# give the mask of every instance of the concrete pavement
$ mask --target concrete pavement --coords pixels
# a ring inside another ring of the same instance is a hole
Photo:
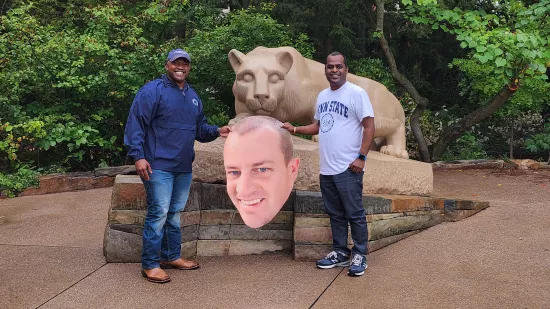
[[[162,285],[150,284],[139,274],[140,264],[106,264],[102,254],[102,242],[110,200],[110,189],[102,189],[23,197],[0,201],[0,273],[0,308],[152,308],[163,307],[186,308],[328,308],[352,306],[358,308],[550,308],[550,195],[550,173],[542,171],[513,176],[489,171],[435,171],[434,176],[435,195],[460,198],[490,200],[491,207],[474,216],[455,223],[444,223],[368,255],[369,268],[364,276],[357,278],[348,277],[345,269],[318,270],[313,263],[295,262],[288,256],[200,257],[202,269],[193,271],[169,270],[173,282]]]

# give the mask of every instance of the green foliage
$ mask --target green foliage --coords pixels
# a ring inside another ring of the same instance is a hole
[[[461,111],[458,114],[463,114],[468,112],[480,105],[482,105],[489,101],[503,87],[502,80],[496,77],[492,72],[495,69],[488,64],[481,64],[474,59],[455,59],[452,63],[458,70],[460,74],[459,90],[459,94],[467,99],[468,104],[457,106],[453,109]],[[496,113],[501,116],[512,116],[522,112],[531,111],[539,111],[550,102],[550,83],[542,79],[528,78],[523,81],[522,85],[506,105]]]
[[[5,174],[0,172],[0,195],[4,195],[10,197],[14,197],[25,189],[29,187],[34,187],[38,186],[38,179],[39,173],[33,170],[26,168],[19,168],[16,173],[9,174]]]
[[[491,67],[490,73],[500,80],[501,84],[512,83],[514,88],[522,78],[547,79],[546,72],[546,67],[550,60],[550,43],[548,38],[550,34],[550,23],[547,17],[550,13],[550,1],[544,0],[527,7],[521,2],[513,0],[507,8],[506,14],[499,15],[487,13],[483,11],[464,11],[458,8],[451,10],[441,8],[436,5],[420,6],[408,6],[408,18],[413,22],[432,25],[432,29],[439,29],[454,35],[459,42],[461,47],[469,50],[472,58],[482,65],[487,64]]]
[[[139,26],[137,16],[128,16],[122,6],[110,2],[103,5],[83,7],[69,3],[65,9],[63,21],[53,21],[40,17],[32,2],[12,9],[1,19],[0,32],[0,97],[1,122],[13,124],[8,127],[12,132],[5,131],[0,137],[2,142],[0,153],[6,152],[10,160],[18,164],[40,165],[60,161],[71,167],[81,169],[92,169],[99,164],[121,163],[121,141],[122,125],[134,94],[143,82],[159,72],[157,49],[142,36],[143,31]]]
[[[479,159],[484,159],[488,158],[488,156],[475,136],[471,133],[466,133],[455,141],[446,151],[441,158],[442,161],[466,160]]]
[[[548,162],[550,162],[550,123],[546,123],[544,131],[533,135],[528,138],[525,143],[525,148],[531,152],[536,153],[545,151],[549,154]]]
[[[388,67],[384,64],[382,60],[378,58],[363,58],[361,59],[348,61],[349,72],[356,75],[369,78],[378,82],[382,84],[387,87],[389,91],[395,94],[397,93],[396,85]]]
[[[92,128],[90,124],[84,123],[77,123],[75,118],[69,114],[47,115],[28,119],[20,123],[14,124],[7,123],[0,127],[0,153],[5,152],[12,165],[17,167],[31,160],[39,158],[41,153],[47,152],[49,156],[45,156],[44,161],[50,157],[54,157],[53,161],[45,163],[48,164],[81,165],[86,169],[90,170],[99,165],[106,165],[105,160],[109,160],[111,155],[123,150],[115,144],[117,136],[112,136],[108,141],[102,137],[97,129]],[[100,115],[92,115],[92,119],[101,119]]]
[[[16,1],[0,19],[0,154],[1,171],[11,172],[26,166],[45,168],[56,165],[73,170],[90,170],[98,166],[117,165],[124,163],[123,132],[129,108],[136,92],[144,83],[164,73],[164,61],[168,50],[177,47],[188,47],[193,59],[193,68],[190,81],[200,94],[210,123],[224,126],[230,118],[233,106],[231,87],[234,77],[226,55],[232,47],[247,52],[257,46],[294,46],[308,57],[314,51],[304,34],[290,34],[288,27],[279,24],[267,15],[245,10],[223,15],[221,9],[200,5],[195,1],[101,1],[90,0],[61,2],[47,0],[38,2]]]

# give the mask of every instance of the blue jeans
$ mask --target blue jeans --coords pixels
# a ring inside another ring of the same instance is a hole
[[[335,175],[320,175],[320,186],[325,209],[330,218],[333,241],[333,250],[350,255],[350,250],[348,247],[348,222],[349,224],[354,245],[351,250],[351,254],[367,254],[367,249],[368,233],[366,219],[366,213],[363,207],[362,202],[363,176],[364,172],[358,173],[354,173],[349,169],[342,173]]]
[[[164,261],[172,261],[181,258],[181,240],[180,213],[185,207],[189,194],[192,178],[192,173],[182,173],[170,172],[159,170],[153,170],[148,181],[142,180],[146,191],[147,207],[147,214],[145,219],[143,231],[142,268],[146,270],[159,267],[161,258]]]

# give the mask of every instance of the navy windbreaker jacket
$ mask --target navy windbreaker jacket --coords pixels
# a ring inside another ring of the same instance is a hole
[[[194,141],[207,142],[215,140],[219,135],[217,126],[209,125],[203,111],[203,106],[196,92],[186,83],[182,90],[165,75],[147,83],[137,93],[132,104],[125,129],[124,142],[128,149],[128,156],[135,161],[145,158],[153,169],[175,172],[191,172],[195,155],[194,148]]]

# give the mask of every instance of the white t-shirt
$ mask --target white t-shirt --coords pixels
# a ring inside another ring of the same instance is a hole
[[[317,100],[316,107],[315,119],[320,121],[319,136],[320,166],[320,173],[323,175],[335,175],[344,172],[354,160],[358,157],[362,140],[363,127],[361,123],[362,119],[366,117],[374,117],[373,109],[369,97],[365,90],[350,82],[347,82],[338,89],[333,91],[329,88],[325,89],[319,93]]]

